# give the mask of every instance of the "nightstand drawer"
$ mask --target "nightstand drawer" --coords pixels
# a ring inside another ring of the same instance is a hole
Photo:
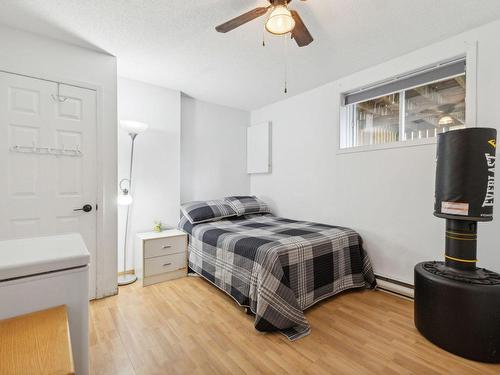
[[[144,276],[146,277],[169,272],[175,271],[181,269],[186,268],[186,256],[185,252],[176,254],[163,256],[152,258],[145,259],[145,269]]]
[[[176,236],[174,237],[169,237],[149,240],[145,241],[144,248],[144,258],[149,258],[180,253],[184,253],[186,246],[186,236]]]

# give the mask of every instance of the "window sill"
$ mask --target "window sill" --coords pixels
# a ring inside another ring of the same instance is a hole
[[[418,139],[381,144],[368,145],[346,148],[338,148],[336,153],[337,155],[346,154],[365,152],[399,148],[414,147],[428,145],[435,145],[437,141],[437,137],[431,137],[433,138]]]

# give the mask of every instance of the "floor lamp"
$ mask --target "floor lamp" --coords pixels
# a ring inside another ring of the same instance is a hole
[[[127,206],[123,252],[123,274],[118,276],[118,285],[120,286],[130,284],[137,280],[137,276],[134,274],[126,274],[127,252],[127,242],[129,222],[129,210],[133,200],[130,194],[132,187],[133,158],[134,154],[134,145],[137,135],[147,130],[148,126],[147,124],[135,121],[121,121],[120,124],[121,128],[128,132],[129,136],[131,137],[131,141],[130,164],[129,177],[121,180],[119,186],[121,193],[118,198],[118,205]],[[127,187],[123,187],[125,183],[127,183]]]

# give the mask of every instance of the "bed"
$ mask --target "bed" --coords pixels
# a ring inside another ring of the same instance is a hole
[[[237,216],[223,217],[219,220],[192,224],[184,214],[180,217],[179,228],[188,234],[189,242],[188,248],[190,269],[201,276],[232,297],[239,305],[249,308],[255,316],[255,328],[259,331],[280,331],[292,341],[310,334],[310,326],[304,314],[304,310],[322,300],[346,290],[356,288],[375,288],[375,279],[369,258],[363,248],[360,236],[353,229],[310,222],[293,220],[274,216],[268,212]]]

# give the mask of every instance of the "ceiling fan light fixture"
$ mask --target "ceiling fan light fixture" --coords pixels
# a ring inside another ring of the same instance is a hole
[[[266,22],[265,26],[266,30],[272,34],[278,35],[282,35],[291,32],[295,26],[295,21],[292,16],[286,5],[282,4],[274,6]]]

